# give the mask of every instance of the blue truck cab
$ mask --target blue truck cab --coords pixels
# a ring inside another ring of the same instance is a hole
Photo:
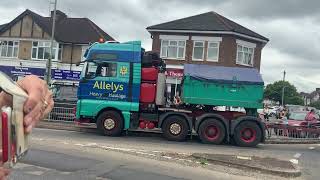
[[[85,60],[77,94],[78,96],[76,116],[77,121],[86,119],[92,123],[98,123],[99,117],[102,113],[107,111],[117,112],[117,116],[120,116],[124,123],[118,124],[109,121],[109,124],[105,124],[106,127],[121,126],[125,129],[129,129],[130,119],[130,112],[139,111],[140,82],[141,80],[141,54],[142,50],[140,41],[130,41],[132,42],[120,43],[94,43],[85,53]],[[103,117],[109,117],[107,115]]]

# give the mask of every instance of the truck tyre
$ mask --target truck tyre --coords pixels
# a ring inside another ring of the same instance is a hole
[[[179,116],[174,115],[167,117],[163,123],[162,128],[163,134],[165,138],[171,141],[184,141],[186,138],[188,134],[189,127],[186,120],[183,117]]]
[[[213,119],[206,119],[200,124],[197,134],[198,132],[199,137],[202,142],[202,143],[211,144],[221,144],[224,139],[225,139],[226,131],[225,127],[224,126],[219,120]]]
[[[97,126],[100,131],[103,135],[112,136],[117,136],[121,135],[123,128],[123,119],[119,113],[115,111],[104,111],[98,116],[97,121]]]
[[[257,123],[249,121],[245,121],[243,122],[242,122],[236,126],[233,138],[235,143],[239,146],[246,147],[253,147],[257,145],[261,142],[262,134],[260,127],[257,124]]]

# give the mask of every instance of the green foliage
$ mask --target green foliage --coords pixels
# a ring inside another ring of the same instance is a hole
[[[320,101],[316,101],[309,104],[311,105],[308,105],[317,109],[320,109]]]
[[[302,99],[297,91],[296,87],[288,82],[289,81],[277,81],[272,84],[268,84],[265,89],[264,92],[264,98],[268,99],[281,103],[282,99],[282,91],[283,87],[285,87],[284,94],[284,104],[303,105],[303,99]]]

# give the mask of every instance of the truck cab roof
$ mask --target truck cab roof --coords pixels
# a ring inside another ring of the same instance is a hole
[[[129,41],[131,42],[119,43],[95,43],[89,48],[87,50],[85,54],[86,61],[109,61],[126,62],[141,63],[141,52],[142,50],[141,45],[141,41]]]

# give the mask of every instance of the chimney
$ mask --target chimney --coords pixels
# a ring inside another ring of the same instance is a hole
[[[61,11],[60,10],[56,10],[56,21],[59,21],[65,18],[67,18],[67,15]],[[51,11],[51,18],[53,18],[54,12],[55,11]]]

